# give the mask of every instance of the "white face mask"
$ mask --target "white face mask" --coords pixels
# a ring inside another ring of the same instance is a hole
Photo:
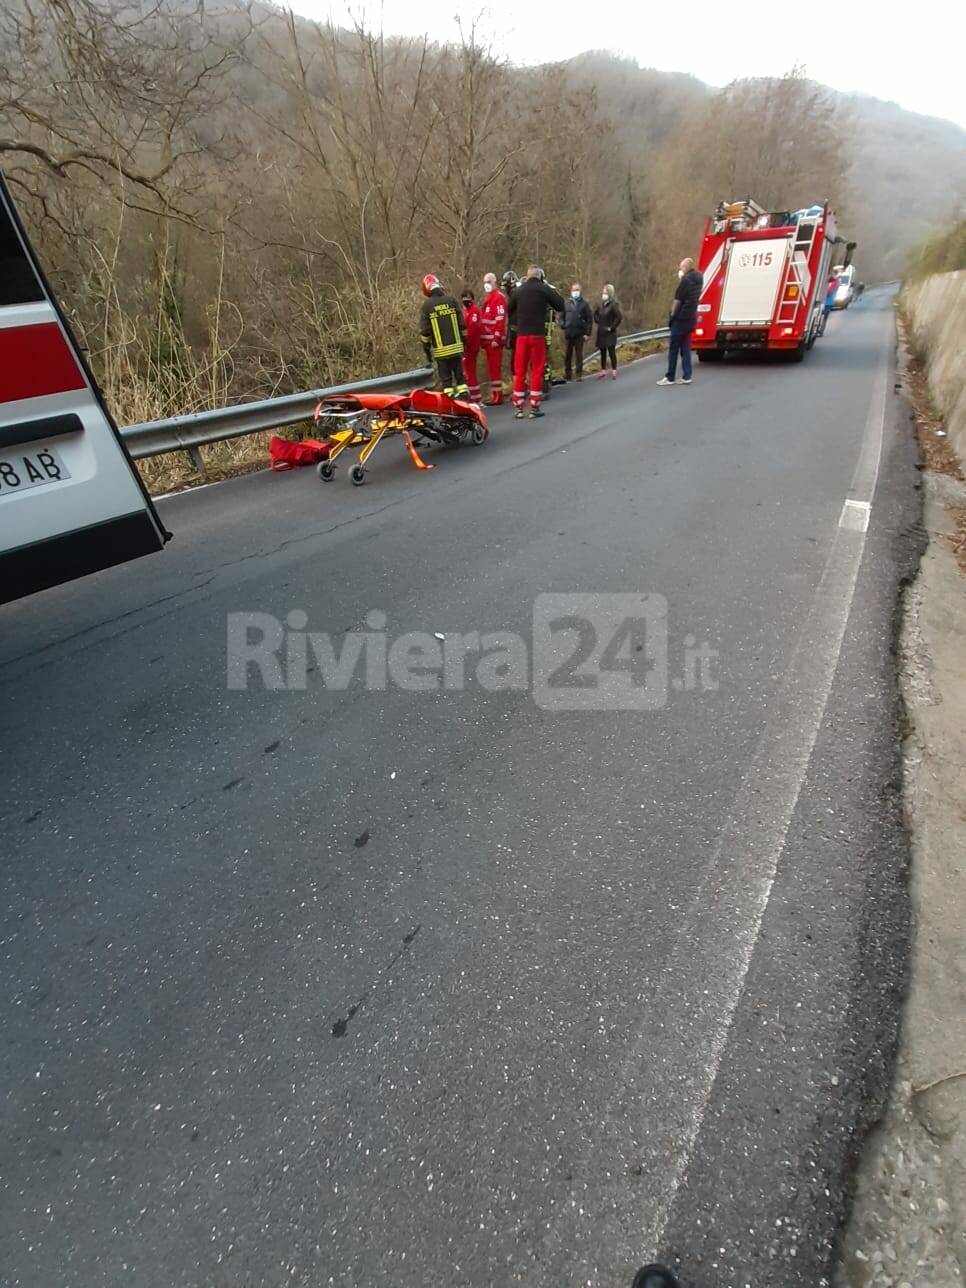
[[[494,288],[494,283],[488,282],[484,282],[484,288],[485,292],[490,293]]]
[[[603,292],[601,297],[603,302],[608,302],[610,297],[608,292]]]
[[[574,300],[579,299],[581,293],[579,289],[575,289],[571,291],[571,295]]]
[[[680,269],[679,269],[677,274],[679,279],[682,279],[684,275],[684,271]]]

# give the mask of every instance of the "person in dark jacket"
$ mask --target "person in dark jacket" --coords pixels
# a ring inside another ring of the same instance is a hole
[[[530,403],[529,418],[542,416],[543,383],[547,357],[546,325],[548,308],[557,313],[562,313],[566,304],[557,291],[543,280],[543,274],[539,267],[532,265],[528,268],[526,279],[513,293],[509,306],[508,318],[510,327],[516,334],[514,357],[514,375],[512,399],[516,418],[523,418],[527,384],[529,375]]]
[[[601,303],[594,308],[593,318],[597,326],[597,344],[600,354],[600,366],[599,379],[605,378],[608,357],[610,358],[612,379],[617,379],[616,345],[618,329],[624,318],[616,297],[613,284],[608,283],[602,288]]]
[[[693,259],[685,257],[679,265],[679,281],[672,304],[669,319],[670,335],[667,374],[656,383],[663,386],[675,385],[677,362],[680,353],[682,365],[682,383],[690,385],[692,377],[691,335],[697,320],[697,311],[703,285],[703,276],[695,267]]]
[[[505,342],[505,346],[510,352],[509,364],[511,379],[514,371],[515,349],[517,334],[516,326],[512,319],[510,305],[514,295],[521,283],[514,270],[510,269],[505,272],[501,280],[502,290],[506,300],[507,310],[507,320]]]
[[[421,282],[425,297],[419,318],[420,336],[428,360],[435,360],[443,392],[452,397],[468,396],[468,387],[464,380],[463,365],[465,326],[461,307],[454,297],[446,293],[439,279],[434,274],[426,274]]]
[[[570,382],[574,369],[579,382],[582,378],[584,340],[592,334],[593,326],[593,313],[590,305],[582,295],[580,283],[574,283],[571,288],[570,296],[565,302],[565,308],[559,322],[565,336],[565,379]]]

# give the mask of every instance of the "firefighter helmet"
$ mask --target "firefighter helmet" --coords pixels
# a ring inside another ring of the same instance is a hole
[[[502,285],[505,287],[512,287],[518,284],[519,279],[514,270],[508,269],[503,275],[502,280]]]
[[[442,290],[442,285],[438,278],[435,274],[427,273],[422,280],[422,289],[425,296],[430,296],[434,290]]]

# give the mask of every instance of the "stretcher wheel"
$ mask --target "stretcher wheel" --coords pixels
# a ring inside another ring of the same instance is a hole
[[[486,430],[481,424],[475,424],[471,432],[471,440],[473,444],[478,446],[483,444],[486,440]]]
[[[335,473],[335,466],[326,459],[318,463],[317,469],[318,477],[323,481],[327,482],[333,480]]]
[[[360,486],[365,482],[366,472],[364,467],[359,464],[354,464],[349,471],[349,478],[354,486]]]

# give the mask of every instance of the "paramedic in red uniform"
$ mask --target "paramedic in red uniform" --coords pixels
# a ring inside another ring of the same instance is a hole
[[[513,292],[508,313],[511,329],[515,329],[517,337],[514,354],[513,402],[516,419],[523,418],[528,372],[530,395],[530,418],[542,416],[543,382],[547,359],[547,308],[558,314],[564,311],[565,303],[557,291],[543,280],[543,274],[539,267],[533,265],[528,268],[526,280]]]
[[[484,280],[484,298],[480,308],[481,326],[481,343],[485,354],[490,390],[490,405],[500,405],[503,401],[502,374],[503,353],[506,337],[507,300],[497,285],[495,273],[486,273]]]
[[[478,404],[481,400],[481,390],[478,372],[478,362],[482,337],[482,320],[480,310],[476,303],[473,291],[467,288],[462,291],[461,301],[464,321],[464,349],[463,364],[465,380],[469,390],[470,401]]]

